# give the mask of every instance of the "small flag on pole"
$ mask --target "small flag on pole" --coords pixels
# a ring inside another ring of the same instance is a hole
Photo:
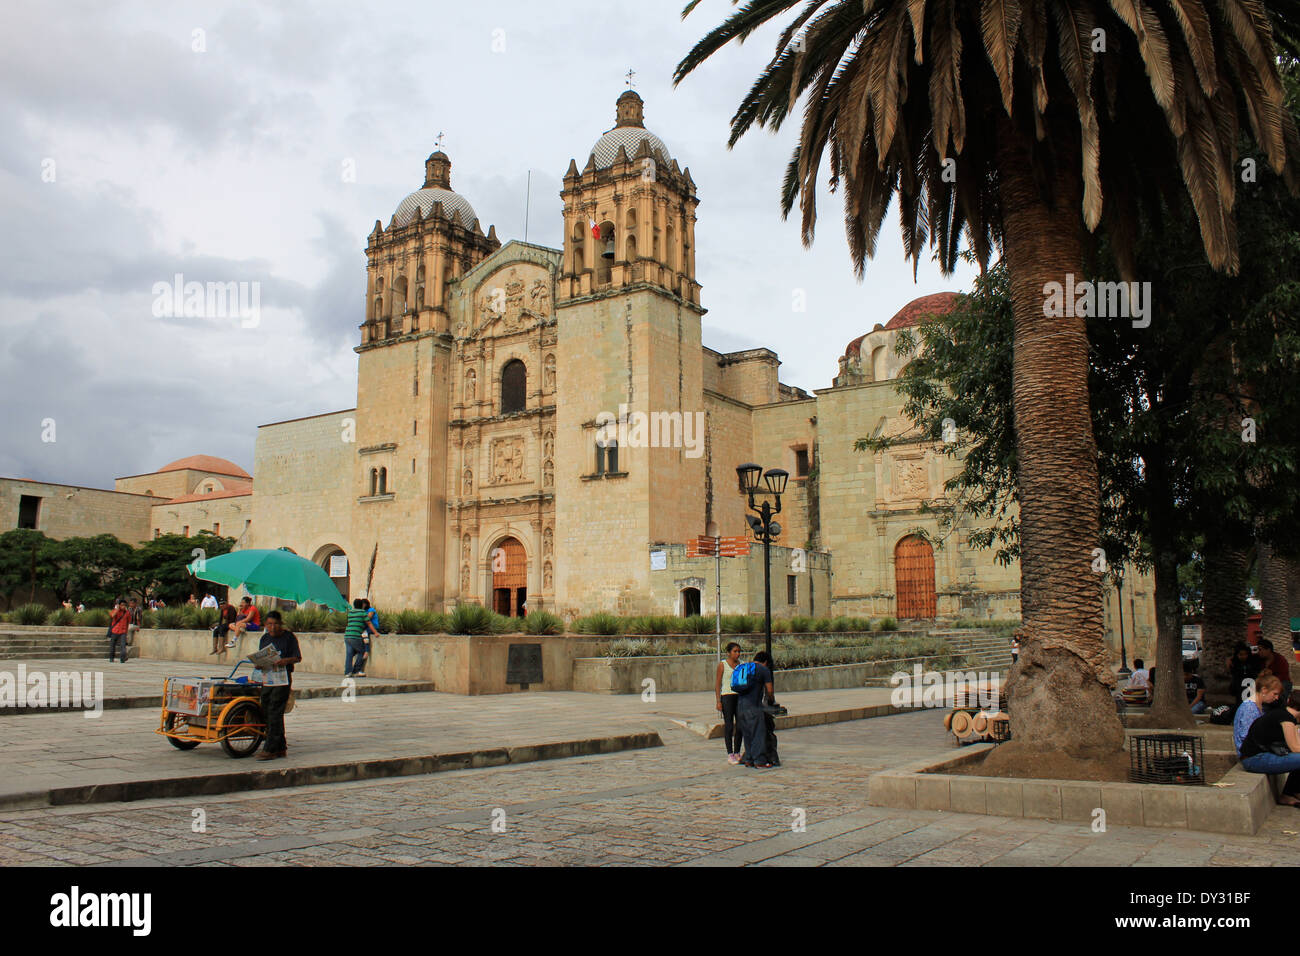
[[[590,222],[591,231],[594,238],[599,239],[601,235],[599,227],[593,218]]]

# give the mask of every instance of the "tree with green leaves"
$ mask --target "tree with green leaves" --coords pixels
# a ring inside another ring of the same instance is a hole
[[[129,576],[134,564],[135,549],[110,534],[47,541],[44,547],[44,558],[49,570],[46,584],[58,599],[84,603],[91,606],[105,606],[126,592]]]
[[[230,552],[234,545],[234,538],[220,536],[203,529],[196,536],[165,534],[144,543],[137,549],[135,563],[130,576],[130,589],[145,599],[149,597],[161,597],[169,603],[183,602],[191,595],[197,596],[202,586],[186,567],[197,558],[211,558]]]
[[[0,535],[0,596],[4,597],[6,610],[12,608],[15,602],[24,603],[36,601],[38,591],[46,586],[49,568],[44,556],[44,550],[50,540],[43,532],[32,529],[13,529]]]
[[[997,754],[1008,762],[1063,748],[1078,760],[1111,755],[1123,745],[1109,693],[1110,676],[1102,628],[1101,583],[1089,567],[1101,535],[1102,496],[1089,402],[1087,317],[1044,307],[1048,285],[1083,275],[1085,250],[1096,233],[1110,237],[1123,279],[1136,279],[1133,255],[1142,210],[1181,181],[1196,212],[1204,253],[1213,267],[1234,272],[1239,264],[1233,217],[1238,130],[1249,125],[1274,171],[1295,184],[1300,138],[1286,110],[1274,58],[1274,22],[1284,43],[1300,34],[1298,0],[1072,0],[806,0],[780,32],[775,53],[732,119],[732,145],[756,124],[778,129],[806,96],[801,133],[781,189],[783,213],[800,200],[804,241],[813,241],[819,168],[829,152],[830,186],[843,192],[850,253],[860,276],[891,201],[898,202],[906,253],[915,261],[929,243],[945,271],[953,268],[964,239],[982,263],[999,247],[1008,269],[1014,331],[1012,386],[1016,433],[1023,619],[1021,661],[1008,688],[1015,741]],[[676,68],[679,83],[717,51],[801,6],[799,0],[751,0],[704,37]]]

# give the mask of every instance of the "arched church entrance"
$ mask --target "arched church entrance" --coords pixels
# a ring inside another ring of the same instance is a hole
[[[917,535],[910,535],[900,540],[896,546],[894,562],[895,568],[897,616],[902,619],[935,618],[936,612],[935,572],[933,549],[928,541]]]
[[[491,553],[493,610],[500,614],[513,617],[523,617],[526,613],[527,587],[527,561],[524,547],[516,538],[508,537],[498,543]]]
[[[342,548],[336,545],[328,544],[318,550],[313,560],[326,571],[344,599],[350,601],[350,569],[348,557]]]

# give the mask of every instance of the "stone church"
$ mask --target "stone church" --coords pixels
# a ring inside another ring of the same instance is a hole
[[[214,481],[150,503],[153,534],[210,526],[204,518],[225,511],[242,547],[288,547],[330,569],[345,596],[369,595],[381,607],[446,609],[470,601],[513,615],[544,609],[563,614],[712,612],[719,564],[687,547],[713,524],[724,537],[748,533],[736,469],[745,461],[789,471],[771,572],[774,614],[1013,617],[1019,614],[1019,571],[967,546],[960,533],[944,536],[921,505],[937,497],[956,466],[930,443],[909,443],[879,454],[854,451],[861,436],[909,432],[893,382],[901,362],[892,349],[899,330],[952,306],[952,293],[924,296],[847,345],[832,384],[811,394],[778,381],[778,355],[764,348],[720,354],[701,343],[702,298],[695,263],[696,188],[689,171],[644,123],[642,98],[630,89],[617,99],[615,123],[563,177],[564,248],[501,240],[480,222],[469,198],[452,190],[452,161],[440,150],[426,159],[422,183],[370,232],[355,409],[260,426],[252,478],[226,462]],[[721,561],[723,612],[763,610],[762,545]],[[1129,590],[1139,627],[1150,627],[1150,587],[1142,580]],[[120,491],[156,493],[149,475],[119,480]]]

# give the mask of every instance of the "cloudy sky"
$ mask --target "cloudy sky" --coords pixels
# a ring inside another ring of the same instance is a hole
[[[5,0],[0,13],[0,391],[0,475],[99,486],[197,452],[226,457],[251,470],[257,425],[355,405],[357,327],[363,316],[366,236],[423,178],[423,163],[440,131],[453,162],[452,183],[503,241],[524,236],[526,183],[532,171],[528,240],[558,247],[561,241],[559,189],[571,157],[583,166],[593,144],[612,123],[629,68],[646,103],[646,122],[698,183],[697,277],[703,286],[705,344],[723,351],[766,345],[783,359],[781,380],[810,389],[828,386],[846,343],[921,294],[969,287],[969,272],[946,278],[927,260],[914,283],[890,214],[880,252],[860,284],[851,273],[838,199],[824,195],[816,245],[805,251],[795,222],[779,218],[778,189],[797,129],[751,132],[734,151],[725,150],[729,117],[771,53],[775,29],[720,54],[675,90],[671,70],[699,37],[734,9],[727,0],[706,0],[683,22],[680,0],[500,0],[396,2],[158,3]],[[156,315],[154,285],[180,273],[188,282],[260,282],[260,321]],[[791,312],[796,288],[807,294],[807,314]]]

